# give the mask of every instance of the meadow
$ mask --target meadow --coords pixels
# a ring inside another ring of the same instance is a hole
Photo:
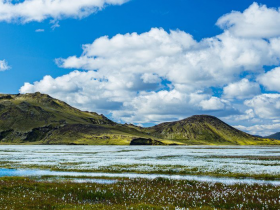
[[[194,209],[279,209],[280,203],[280,147],[262,146],[179,146],[172,147],[164,146],[47,146],[1,146],[0,153],[0,209],[175,209],[179,210]]]
[[[242,184],[228,185],[217,183],[172,180],[164,179],[138,179],[120,180],[114,184],[81,183],[37,181],[27,178],[0,178],[0,209],[65,209],[168,209],[275,209],[279,209],[280,201],[279,197],[280,193],[280,187],[269,185],[246,185]]]

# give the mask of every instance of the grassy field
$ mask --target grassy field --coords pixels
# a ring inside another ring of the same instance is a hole
[[[210,209],[279,209],[280,201],[279,197],[280,193],[280,187],[268,185],[241,185],[243,184],[229,185],[189,181],[180,181],[161,179],[150,180],[142,179],[120,180],[116,183],[110,185],[87,183],[82,184],[66,182],[50,182],[38,181],[26,178],[0,178],[0,209],[48,209],[119,209]]]
[[[175,147],[107,146],[2,146],[0,150],[0,168],[14,168],[16,172],[18,169],[43,169],[47,170],[34,174],[20,170],[18,174],[7,174],[4,169],[2,174],[13,176],[29,176],[33,178],[0,178],[0,209],[87,209],[166,209],[189,210],[198,209],[279,209],[280,203],[280,186],[278,180],[280,180],[279,161],[280,147],[251,147],[245,146],[231,147],[212,147],[208,146],[200,147],[191,147],[179,146]],[[179,180],[168,175],[200,177],[208,175],[208,179],[199,179]],[[89,182],[94,179],[110,181],[100,184]],[[165,174],[164,178],[151,179],[159,176],[150,177],[156,174]],[[228,178],[240,178],[241,180],[230,182]],[[104,175],[99,175],[90,172],[105,172]],[[248,182],[243,182],[244,178],[253,178]],[[89,183],[73,183],[73,181],[81,181]],[[220,181],[227,177],[227,181]],[[135,175],[128,177],[129,173]]]

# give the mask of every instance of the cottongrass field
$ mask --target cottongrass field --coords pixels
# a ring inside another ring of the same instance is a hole
[[[176,146],[172,147],[153,146],[0,146],[0,201],[0,209],[179,209],[280,209],[280,147],[252,146]]]

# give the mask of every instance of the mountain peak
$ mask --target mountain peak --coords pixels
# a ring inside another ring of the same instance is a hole
[[[184,119],[181,121],[206,121],[219,120],[220,122],[220,119],[214,116],[208,115],[194,115],[192,116]]]
[[[196,144],[205,144],[205,142],[216,144],[218,141],[221,144],[243,144],[245,145],[251,142],[263,141],[261,139],[250,135],[244,132],[238,130],[227,124],[216,117],[208,115],[195,115],[188,118],[181,120],[173,122],[168,122],[164,123],[148,128],[149,132],[153,135],[159,138],[171,139],[179,141],[186,143],[191,142],[196,142]]]

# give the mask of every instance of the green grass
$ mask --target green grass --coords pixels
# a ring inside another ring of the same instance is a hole
[[[67,182],[63,183],[59,182],[40,182],[26,178],[0,178],[0,209],[36,209],[45,210],[54,209],[105,209],[103,210],[115,209],[119,210],[124,209],[176,209],[174,208],[191,209],[269,209],[273,210],[279,209],[279,199],[280,187],[268,185],[246,185],[242,184],[228,185],[189,181],[178,181],[162,179],[149,180],[143,179],[121,180],[114,184],[109,185],[88,183],[79,184]]]

